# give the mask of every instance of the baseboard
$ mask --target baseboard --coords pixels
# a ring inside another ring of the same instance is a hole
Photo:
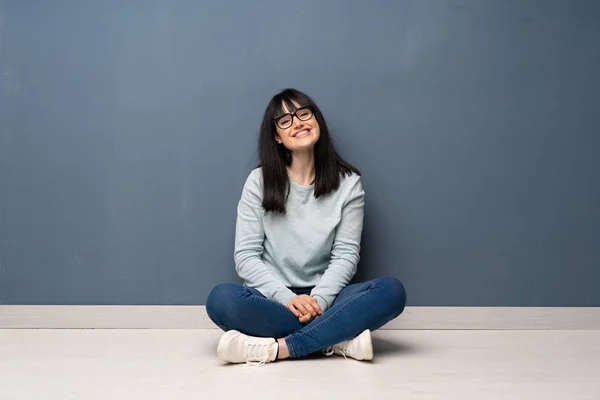
[[[212,329],[216,327],[208,317],[204,306],[36,306],[2,305],[0,309],[0,329]],[[407,307],[402,315],[385,325],[382,329],[442,330],[457,329],[471,330],[482,329],[508,330],[551,329],[600,330],[600,307]]]

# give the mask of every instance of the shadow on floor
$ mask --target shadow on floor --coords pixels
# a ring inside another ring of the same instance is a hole
[[[413,342],[405,340],[401,337],[395,338],[379,337],[376,332],[372,337],[373,350],[375,358],[384,357],[384,358],[388,357],[408,355],[425,352],[427,350]],[[304,360],[318,360],[328,358],[320,351],[319,351],[300,358]],[[215,352],[215,358],[216,354],[217,341],[214,341],[211,345]],[[225,366],[232,366],[237,364],[222,364]]]
[[[376,356],[399,355],[405,355],[419,353],[425,350],[413,343],[408,342],[404,341],[400,338],[396,339],[384,338],[373,336],[372,339],[374,355]]]

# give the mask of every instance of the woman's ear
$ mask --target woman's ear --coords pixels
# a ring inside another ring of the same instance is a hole
[[[278,144],[282,144],[282,141],[279,135],[275,135],[275,140]]]

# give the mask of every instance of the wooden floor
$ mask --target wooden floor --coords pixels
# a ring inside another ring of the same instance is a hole
[[[600,330],[577,331],[563,330],[541,331],[464,330],[426,331],[378,331],[373,334],[375,357],[374,362],[361,362],[334,357],[278,362],[259,367],[223,364],[216,357],[216,346],[221,333],[217,330],[38,330],[13,329],[0,331],[0,400],[27,399],[171,399],[175,400],[194,399],[330,399],[521,399],[600,400]]]

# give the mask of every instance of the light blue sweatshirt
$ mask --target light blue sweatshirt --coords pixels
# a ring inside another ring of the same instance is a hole
[[[290,179],[290,193],[286,203],[286,214],[267,212],[262,207],[263,190],[262,169],[259,167],[251,172],[245,183],[237,211],[234,258],[237,272],[246,285],[256,289],[269,299],[285,305],[295,296],[290,287],[314,287],[311,293],[323,311],[330,307],[338,294],[350,281],[356,272],[359,256],[364,214],[364,193],[359,175],[355,174],[342,176],[340,186],[336,191],[314,199],[314,185],[303,186]]]

